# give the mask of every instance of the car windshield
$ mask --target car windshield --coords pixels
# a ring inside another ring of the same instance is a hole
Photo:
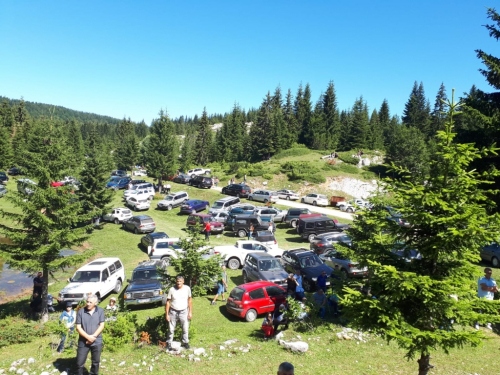
[[[302,268],[309,268],[316,267],[322,264],[323,263],[317,255],[313,254],[303,257],[300,258],[300,261]]]
[[[99,282],[100,280],[100,271],[77,271],[71,280],[71,282]]]
[[[280,262],[275,259],[271,259],[267,260],[262,260],[258,262],[258,265],[259,271],[270,271],[281,270],[282,268]]]
[[[169,201],[173,200],[174,199],[173,196],[165,196],[164,200]]]
[[[120,179],[120,177],[116,176],[111,177],[108,181],[109,182],[114,182]]]
[[[221,202],[214,202],[212,206],[210,207],[214,208],[218,208],[223,207],[224,204]]]
[[[156,269],[145,269],[143,270],[134,270],[132,277],[133,282],[134,281],[141,280],[156,280],[161,278],[158,274]]]
[[[204,217],[203,220],[205,222],[213,222],[216,220],[211,216],[206,216],[208,217]]]

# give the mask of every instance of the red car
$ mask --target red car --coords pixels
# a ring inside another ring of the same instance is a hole
[[[274,283],[265,281],[255,281],[235,287],[231,292],[227,301],[226,306],[227,311],[232,314],[241,318],[245,318],[246,322],[252,322],[261,314],[274,311],[277,306],[286,302],[286,290]]]
[[[206,214],[195,213],[189,215],[186,224],[189,227],[193,227],[197,224],[201,225],[201,230],[204,231],[204,227],[206,222],[210,222],[211,230],[210,228],[210,233],[222,233],[224,229],[224,224],[222,223],[216,222],[212,215]]]

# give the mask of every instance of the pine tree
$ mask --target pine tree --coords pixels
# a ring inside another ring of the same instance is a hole
[[[185,136],[180,150],[181,156],[179,160],[179,169],[183,171],[188,171],[192,167],[194,160],[194,146],[195,140],[193,134],[190,129],[189,129]]]
[[[89,255],[85,253],[64,257],[60,255],[61,249],[68,248],[82,243],[86,239],[89,226],[81,225],[91,218],[81,214],[81,203],[71,194],[72,186],[62,186],[54,189],[49,183],[59,180],[67,173],[67,150],[62,129],[49,121],[43,120],[33,124],[28,141],[22,151],[23,164],[26,168],[27,177],[38,183],[33,189],[33,194],[28,196],[17,193],[10,194],[5,197],[16,209],[13,213],[5,208],[0,209],[0,214],[9,221],[0,223],[0,233],[13,242],[0,244],[0,250],[11,268],[17,269],[30,273],[43,270],[42,315],[42,321],[48,320],[47,301],[47,295],[49,279],[49,273],[59,268],[73,266],[87,259]],[[16,227],[10,226],[9,222],[16,222]]]
[[[116,130],[117,144],[118,146],[114,152],[115,160],[117,167],[124,170],[131,170],[138,160],[139,158],[139,145],[135,133],[134,124],[128,119],[123,119],[117,127]]]
[[[300,130],[299,137],[299,143],[306,144],[306,137],[311,134],[310,129],[309,130],[312,117],[312,112],[311,93],[309,84],[305,84],[307,85],[302,93],[302,86],[300,86],[297,95],[295,105],[295,111],[299,125]]]
[[[148,175],[158,180],[158,184],[162,186],[164,177],[170,176],[174,175],[177,169],[179,150],[175,132],[175,126],[168,116],[168,114],[161,109],[159,113],[159,118],[154,120],[150,132],[149,143],[145,153],[145,158]]]
[[[433,137],[436,132],[440,130],[444,130],[445,116],[445,103],[448,99],[446,93],[445,87],[443,83],[441,83],[438,93],[437,93],[433,111],[432,110],[431,118],[430,135]]]
[[[206,108],[204,108],[203,113],[198,125],[198,132],[195,145],[197,152],[195,156],[195,160],[196,164],[202,166],[206,165],[209,161],[210,155],[209,156],[212,139],[212,132],[208,118]]]
[[[84,146],[81,132],[79,127],[75,120],[72,120],[66,125],[67,129],[67,145],[72,151],[69,158],[69,164],[70,170],[78,170],[84,158]]]
[[[30,136],[32,121],[25,107],[25,103],[22,98],[18,105],[14,107],[13,111],[14,115],[14,126],[13,133],[12,146],[14,154],[14,162],[18,165],[23,165],[23,159],[22,154],[25,149]]]
[[[341,151],[345,151],[353,149],[350,143],[351,136],[352,120],[352,116],[349,110],[343,110],[340,114],[340,136],[339,145],[338,149]]]
[[[11,167],[14,159],[14,157],[12,149],[10,133],[9,129],[5,126],[0,125],[0,169],[7,169]]]
[[[250,129],[250,142],[252,149],[252,153],[254,157],[260,160],[269,158],[275,151],[273,140],[271,136],[273,133],[272,109],[271,104],[272,99],[270,93],[268,92],[259,109],[257,116],[257,120]]]
[[[393,130],[390,125],[391,121],[390,112],[388,103],[387,99],[384,99],[378,112],[378,119],[381,127],[383,131],[384,145],[386,149],[391,142],[393,137]]]
[[[430,127],[430,107],[429,103],[425,97],[424,89],[422,81],[419,86],[415,80],[415,82],[410,97],[407,103],[406,103],[402,119],[405,125],[411,127],[415,127],[428,138],[431,134]]]
[[[283,110],[286,127],[285,136],[285,150],[291,147],[294,142],[295,144],[298,140],[298,136],[299,132],[297,119],[295,115],[292,100],[292,94],[290,88],[287,93],[286,100]]]
[[[316,104],[310,120],[309,125],[307,129],[308,133],[304,135],[304,140],[306,145],[310,148],[314,149],[323,150],[327,149],[328,136],[326,130],[326,124],[325,115],[323,107],[323,94],[321,94]]]
[[[271,106],[272,114],[271,112],[272,130],[272,140],[276,153],[286,148],[287,143],[285,138],[286,134],[286,128],[287,128],[283,111],[282,104],[281,88],[278,85],[271,100]]]
[[[383,210],[364,211],[357,216],[349,232],[353,245],[353,249],[343,249],[347,258],[369,266],[370,274],[366,282],[364,294],[347,286],[339,289],[344,316],[354,328],[371,331],[389,342],[393,341],[406,352],[406,359],[418,358],[418,375],[428,375],[430,368],[430,354],[441,348],[446,354],[453,348],[459,349],[466,345],[478,346],[485,337],[484,333],[468,328],[475,322],[500,322],[498,315],[499,301],[487,301],[476,298],[477,284],[475,264],[478,259],[481,246],[490,241],[497,241],[500,228],[500,218],[498,214],[490,215],[487,208],[491,201],[485,189],[498,172],[479,173],[470,165],[482,156],[497,152],[496,149],[480,150],[469,144],[454,144],[453,119],[457,109],[456,103],[450,102],[445,130],[437,133],[436,153],[430,162],[430,173],[418,184],[405,178],[388,180],[385,186],[402,215],[410,221],[411,226],[401,226],[391,220],[387,220],[387,212]],[[393,250],[417,249],[422,257],[408,262],[394,255]],[[398,176],[409,176],[408,171],[396,167]],[[414,127],[406,130],[419,130]]]
[[[384,138],[383,129],[380,123],[377,111],[378,110],[374,109],[370,118],[369,125],[369,134],[368,147],[373,150],[380,150],[384,148]]]
[[[325,124],[326,141],[325,145],[323,149],[329,149],[334,150],[338,147],[339,143],[340,135],[340,125],[339,112],[338,112],[336,95],[333,81],[330,81],[328,85],[327,89],[323,97],[323,108]]]
[[[356,150],[360,149],[367,148],[367,141],[369,128],[368,117],[369,117],[368,112],[367,106],[362,97],[358,98],[354,104],[351,112],[352,116],[351,129],[349,139],[349,144],[351,148]]]
[[[9,132],[9,134],[12,132],[15,124],[15,121],[13,109],[11,108],[7,99],[3,99],[2,103],[0,105],[0,126],[2,126],[6,128]]]

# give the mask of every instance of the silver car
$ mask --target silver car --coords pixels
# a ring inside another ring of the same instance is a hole
[[[268,190],[256,190],[249,194],[248,199],[248,200],[253,201],[259,201],[265,203],[276,203],[278,200],[278,196],[276,192]]]
[[[267,217],[271,218],[272,221],[277,222],[284,222],[284,220],[288,212],[288,210],[281,210],[277,208],[273,207],[258,207],[254,210],[253,214],[258,215],[262,217]]]
[[[229,216],[229,213],[224,211],[219,211],[221,212],[215,212],[211,214],[214,220],[214,221],[226,224],[227,220]]]
[[[358,263],[353,262],[345,257],[341,252],[335,249],[331,249],[318,256],[329,266],[335,270],[342,272],[344,276],[349,277],[366,277],[368,273],[368,267],[358,268]]]
[[[252,281],[258,281],[260,280],[272,282],[282,286],[286,287],[286,279],[288,275],[278,259],[269,254],[261,252],[254,253],[249,253],[246,257],[244,266],[242,271],[243,281],[245,284]]]
[[[481,248],[480,256],[482,260],[486,261],[491,262],[491,263],[493,267],[500,267],[500,261],[499,263],[500,255],[500,247],[498,243],[494,242],[491,243]]]
[[[300,196],[295,192],[291,190],[286,189],[282,189],[277,191],[278,196],[280,199],[293,200],[299,200],[300,198]]]

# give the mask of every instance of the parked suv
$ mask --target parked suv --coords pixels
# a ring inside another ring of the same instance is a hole
[[[199,188],[211,188],[213,184],[212,182],[212,178],[207,176],[198,175],[194,175],[189,181],[189,185],[198,187]]]
[[[133,215],[131,210],[127,208],[123,208],[119,207],[112,210],[112,212],[103,215],[103,217],[102,217],[104,221],[113,222],[116,224],[118,224],[132,217]]]
[[[127,176],[127,172],[123,170],[114,170],[111,172],[111,176],[125,177]]]
[[[260,231],[269,229],[269,223],[262,221],[260,217],[256,215],[237,215],[234,222],[232,227],[232,231],[240,237],[246,237],[250,230],[252,223],[255,231]]]
[[[123,265],[119,258],[99,258],[80,268],[76,271],[72,278],[69,279],[69,284],[59,292],[60,303],[64,305],[70,301],[74,306],[82,300],[86,298],[88,293],[92,293],[101,299],[111,292],[120,293],[125,277],[125,273]]]
[[[327,265],[333,268],[337,271],[340,271],[344,277],[366,277],[368,274],[368,267],[359,268],[359,264],[350,260],[344,255],[339,251],[335,249],[331,249],[320,255],[320,257],[325,263]]]
[[[285,223],[289,224],[290,227],[296,228],[300,215],[305,214],[311,214],[311,212],[309,209],[301,208],[289,208],[288,211],[284,220]]]
[[[277,208],[273,207],[257,207],[254,211],[253,213],[262,217],[269,217],[274,222],[284,222],[285,217],[287,214],[287,210],[281,210]]]
[[[210,222],[211,229],[209,233],[222,233],[224,229],[224,224],[216,221],[211,215],[205,214],[200,214],[196,213],[188,216],[186,223],[187,227],[193,227],[197,224],[201,225],[201,230],[204,230],[204,226],[206,222]]]
[[[170,210],[174,207],[180,206],[183,203],[189,199],[189,196],[187,192],[181,191],[182,192],[172,193],[164,197],[164,199],[158,202],[157,207],[160,210]]]
[[[151,201],[149,200],[147,195],[139,195],[135,196],[132,196],[126,199],[125,204],[126,205],[135,211],[144,210],[149,210],[151,203]]]
[[[268,190],[256,190],[248,195],[248,200],[253,201],[259,201],[265,203],[271,202],[272,203],[276,203],[278,200],[278,196],[276,192]]]
[[[149,183],[143,183],[141,184],[134,185],[133,184],[132,189],[129,189],[125,190],[123,196],[125,200],[130,197],[136,195],[147,195],[147,199],[153,200],[155,193],[153,186],[153,184]]]
[[[0,184],[7,184],[7,183],[9,180],[9,178],[5,172],[0,172]]]
[[[158,268],[163,269],[166,273],[166,263],[161,261],[153,260],[149,260],[140,263],[133,271],[131,279],[128,279],[128,285],[124,293],[124,302],[125,306],[130,305],[138,305],[159,303],[166,304],[166,294],[162,291],[166,288],[167,280],[163,278],[158,271]]]
[[[214,202],[210,209],[209,209],[208,213],[213,213],[223,211],[228,211],[233,206],[240,203],[240,200],[237,196],[236,198],[230,197],[225,197]]]
[[[257,252],[255,253],[251,253],[246,256],[242,272],[243,280],[244,283],[261,280],[268,281],[284,287],[288,286],[285,281],[287,279],[288,275],[278,259],[266,253]]]
[[[285,251],[281,258],[281,262],[285,269],[289,273],[293,273],[300,269],[303,279],[302,284],[304,289],[309,292],[315,291],[316,287],[317,278],[324,270],[328,276],[331,276],[333,269],[324,263],[320,257],[309,250],[302,248]],[[327,281],[327,286],[330,285],[330,281]]]
[[[129,182],[130,184],[131,178],[129,177],[119,177],[115,176],[110,179],[107,184],[106,187],[115,190],[124,189],[128,188]]]
[[[320,234],[314,237],[312,241],[310,241],[310,250],[314,251],[317,254],[322,254],[328,250],[335,249],[335,244],[339,243],[347,245],[351,244],[351,240],[350,236],[346,233],[342,232],[328,232],[326,233]]]
[[[296,228],[298,234],[300,234],[303,239],[307,239],[310,243],[314,238],[315,236],[322,233],[331,232],[340,232],[350,228],[349,224],[336,224],[333,219],[326,217],[321,216],[319,217],[311,217],[303,219],[300,219]]]
[[[192,199],[193,200],[188,200],[183,203],[180,208],[180,214],[184,213],[189,214],[193,212],[191,211],[196,211],[196,212],[204,210],[208,208],[209,206],[209,202],[207,201]]]
[[[231,195],[238,197],[242,197],[247,198],[251,192],[252,192],[250,187],[246,185],[242,184],[231,184],[222,188],[222,194]]]
[[[131,218],[127,220],[122,223],[122,227],[127,230],[132,231],[136,234],[154,232],[156,228],[155,222],[150,216],[146,215],[138,215]]]
[[[192,176],[192,177],[196,175],[202,175],[206,173],[211,173],[211,170],[209,169],[197,168],[193,168],[195,169],[187,170],[189,171],[185,174]]]

